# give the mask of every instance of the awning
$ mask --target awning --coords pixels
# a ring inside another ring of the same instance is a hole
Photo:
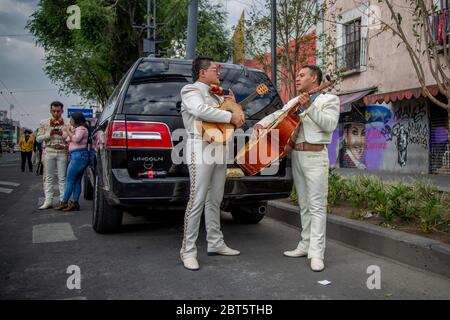
[[[420,96],[426,97],[426,96],[421,86],[418,88],[397,91],[386,93],[368,95],[368,96],[364,97],[364,102],[366,105],[385,102],[386,103],[398,101],[405,99],[419,98]],[[439,89],[437,85],[431,85],[426,87],[432,95],[435,96],[439,93]]]
[[[338,95],[340,100],[340,112],[342,113],[351,111],[351,104],[363,98],[369,94],[377,90],[374,86],[373,88],[370,88],[354,92],[348,93],[346,93]]]

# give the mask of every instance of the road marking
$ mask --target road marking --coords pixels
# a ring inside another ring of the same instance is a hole
[[[20,183],[17,183],[5,181],[0,181],[0,185],[4,185],[16,187],[20,186]]]
[[[48,224],[33,225],[32,238],[32,243],[46,243],[53,242],[72,241],[78,239],[74,235],[73,230],[70,223],[52,223]]]
[[[70,298],[60,299],[61,300],[88,300],[87,297],[81,296],[77,297]]]
[[[0,186],[0,192],[2,193],[6,193],[8,194],[12,192],[13,190],[14,189],[2,188]]]

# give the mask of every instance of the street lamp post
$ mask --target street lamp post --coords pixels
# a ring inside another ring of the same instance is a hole
[[[186,59],[194,59],[195,55],[196,42],[197,36],[197,24],[198,4],[198,0],[190,0],[189,4],[188,13],[188,19],[187,38],[186,55]]]
[[[277,76],[276,55],[276,0],[271,0],[271,54],[272,70],[271,68],[272,76],[272,81],[275,88],[277,88]]]

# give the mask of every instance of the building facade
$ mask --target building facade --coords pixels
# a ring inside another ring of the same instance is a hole
[[[390,21],[390,13],[385,4],[377,1],[356,2],[352,0],[340,0],[329,12],[340,12],[339,17],[327,16],[317,27],[318,33],[323,32],[335,37],[336,54],[331,58],[333,67],[341,73],[342,79],[335,89],[341,100],[341,113],[339,125],[333,136],[333,141],[329,148],[330,161],[339,168],[355,168],[372,171],[389,171],[394,172],[450,174],[450,151],[448,113],[425,96],[405,46],[400,43],[400,39],[391,32],[381,30],[382,26],[376,18],[380,16],[383,21]],[[448,9],[445,5],[436,17],[430,17],[430,21],[435,21],[440,27],[436,37],[440,39],[448,32]],[[426,56],[423,60],[426,84],[433,96],[445,103],[446,99],[441,95],[427,65]],[[413,17],[403,1],[403,6],[397,6],[403,18],[402,24],[413,44],[415,39],[412,33]],[[323,45],[318,37],[318,49]]]

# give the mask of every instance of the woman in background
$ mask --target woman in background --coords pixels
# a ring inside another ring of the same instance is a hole
[[[70,123],[73,128],[65,127],[63,129],[63,136],[69,144],[70,161],[67,169],[66,180],[66,185],[62,203],[55,209],[58,210],[69,211],[80,210],[79,201],[81,190],[81,182],[83,174],[89,162],[89,158],[88,147],[87,149],[89,132],[86,126],[86,121],[84,115],[80,112],[76,112],[71,116]],[[71,196],[71,202],[68,201]]]

